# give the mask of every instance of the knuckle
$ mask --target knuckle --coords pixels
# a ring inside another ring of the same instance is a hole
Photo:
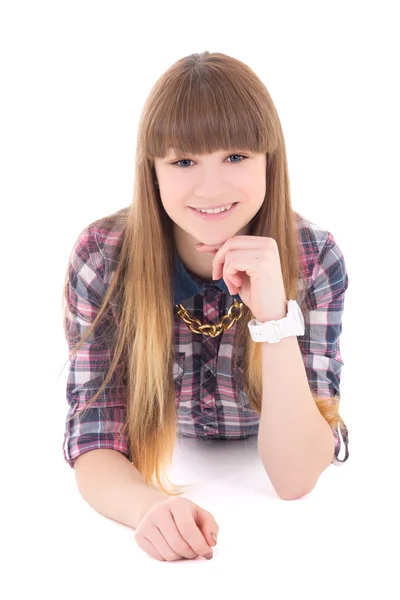
[[[182,537],[177,535],[171,540],[170,544],[176,554],[178,554],[182,556],[189,552],[191,550],[190,549],[187,543],[181,538]]]
[[[177,560],[177,557],[175,553],[168,553],[167,556],[167,561],[171,562]]]
[[[203,555],[205,553],[209,552],[209,547],[208,549],[207,545],[200,543],[195,536],[185,535],[185,539],[188,543],[179,551],[182,553],[193,553],[197,556]]]
[[[180,531],[183,538],[186,539],[193,537],[193,527],[192,525],[187,523],[188,524],[182,524],[180,527]]]
[[[205,543],[202,544],[200,543],[198,544],[194,544],[193,547],[196,552],[197,552],[198,556],[203,556],[206,554],[207,554],[212,551],[209,546]]]
[[[182,556],[184,556],[189,555],[192,551],[188,544],[184,541],[182,541],[175,546],[174,547],[175,551]]]

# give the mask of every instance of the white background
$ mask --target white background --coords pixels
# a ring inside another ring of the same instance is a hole
[[[351,598],[378,594],[387,600],[400,597],[397,575],[399,526],[398,501],[394,491],[398,480],[399,368],[398,228],[399,182],[399,44],[398,2],[249,2],[147,2],[57,2],[11,2],[0,3],[1,90],[1,212],[2,422],[1,435],[3,571],[0,592],[3,598],[181,598]],[[63,278],[72,246],[84,226],[131,203],[137,123],[145,100],[156,79],[180,57],[205,50],[223,52],[246,62],[265,83],[279,113],[286,141],[293,208],[333,233],[344,254],[349,277],[341,340],[342,368],[340,412],[350,431],[350,459],[341,467],[329,466],[310,495],[290,503],[277,498],[259,461],[255,443],[243,442],[201,449],[191,442],[177,448],[173,481],[201,483],[189,497],[212,513],[221,529],[213,561],[158,562],[136,546],[134,531],[100,515],[83,500],[77,489],[73,470],[64,462],[62,447],[66,407],[65,392],[67,345],[63,336],[61,306]]]

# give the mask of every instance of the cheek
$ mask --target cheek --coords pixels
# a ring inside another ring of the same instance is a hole
[[[174,190],[167,191],[163,189],[160,194],[161,201],[165,211],[172,220],[177,220],[183,211],[187,209],[186,204],[183,200],[180,199],[176,192],[178,192],[174,186]]]
[[[258,211],[262,205],[264,201],[266,192],[266,182],[258,178],[259,179],[247,180],[241,189],[243,196],[246,200],[246,204],[251,212]]]
[[[257,198],[261,196],[265,197],[266,185],[266,175],[264,170],[260,168],[258,164],[252,164],[249,168],[238,173],[234,183],[242,192],[247,198]]]
[[[266,178],[262,177],[258,174],[249,184],[248,191],[249,196],[252,200],[252,204],[253,208],[258,210],[262,205],[264,201],[266,193]]]
[[[186,208],[189,203],[190,194],[188,192],[187,186],[183,185],[179,180],[164,179],[160,188],[160,198],[167,213],[177,213]]]
[[[163,205],[165,211],[168,215],[169,217],[174,218],[176,213],[177,208],[176,207],[176,203],[171,199],[167,196],[163,195],[161,195],[161,201]]]

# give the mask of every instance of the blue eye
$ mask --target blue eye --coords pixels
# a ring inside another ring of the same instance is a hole
[[[179,163],[185,162],[194,162],[190,159],[182,159],[180,160],[170,164],[180,166]],[[243,159],[249,158],[243,155],[237,154],[233,154],[228,157],[228,158],[235,157],[240,157]],[[241,162],[243,162],[243,160],[238,160],[240,161],[234,161],[234,163]]]
[[[194,162],[189,159],[183,159],[174,163],[171,164],[181,166],[181,165],[178,164],[184,162],[186,162],[184,161],[189,162]]]

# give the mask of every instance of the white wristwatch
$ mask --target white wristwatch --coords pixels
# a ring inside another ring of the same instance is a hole
[[[247,324],[253,341],[258,342],[278,343],[283,338],[293,336],[304,335],[305,328],[303,315],[300,307],[296,300],[288,300],[288,309],[287,314],[283,319],[267,321],[263,323],[257,319],[253,319]]]

